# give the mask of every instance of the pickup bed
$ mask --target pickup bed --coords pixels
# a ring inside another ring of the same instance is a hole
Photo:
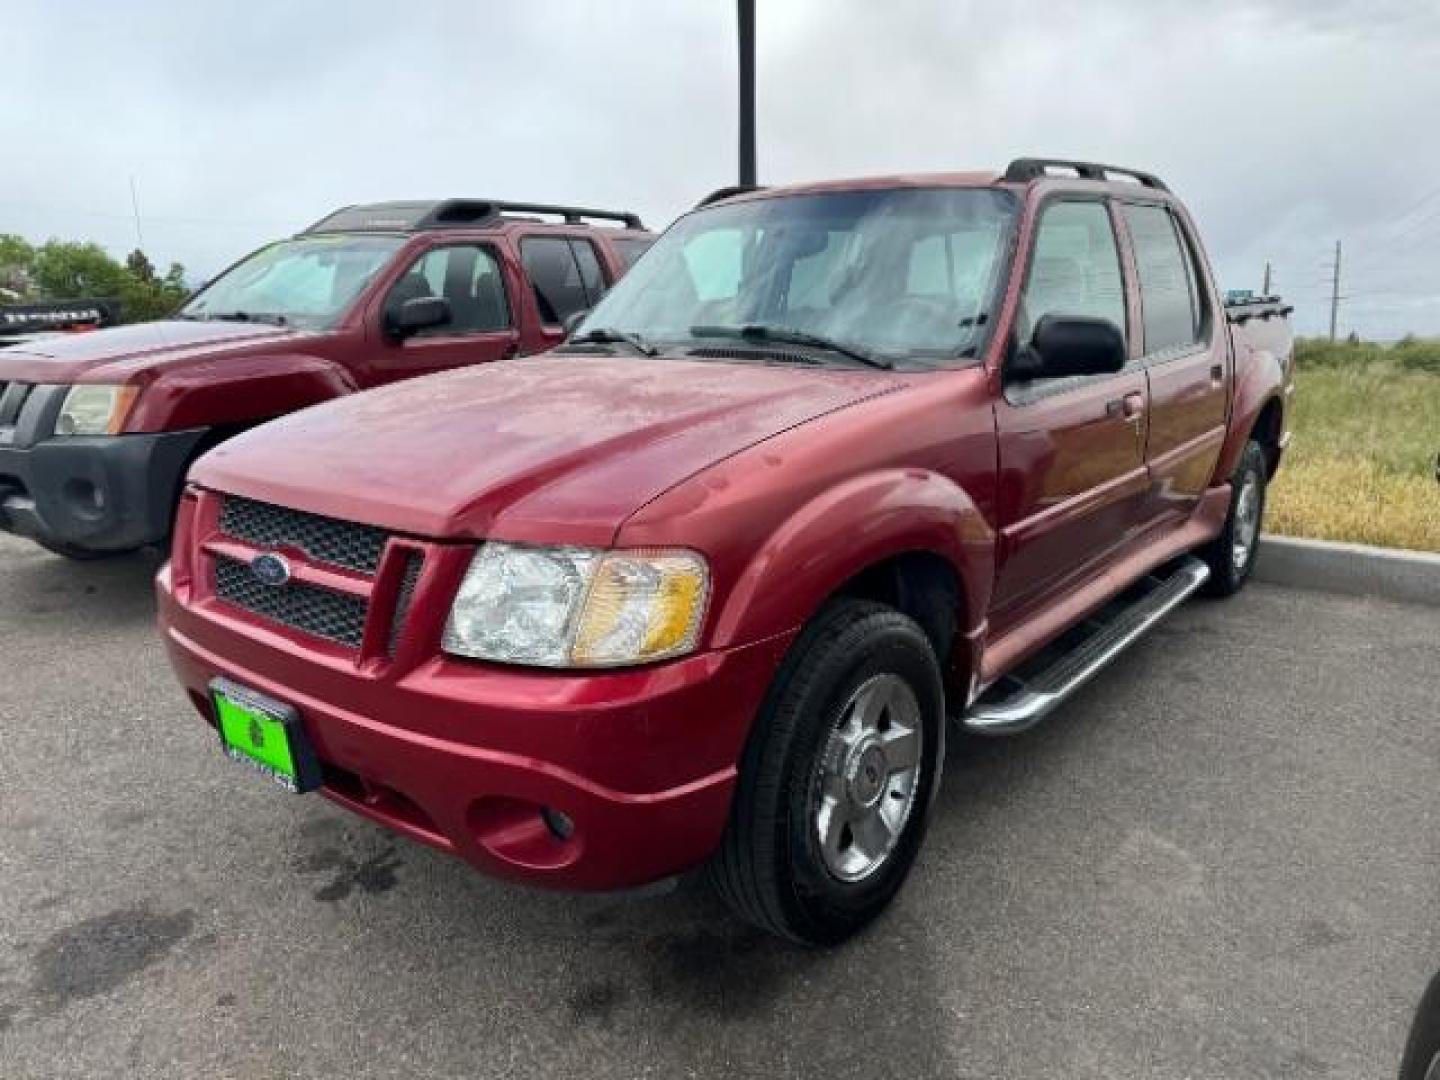
[[[773,932],[813,944],[842,940],[885,908],[917,856],[940,779],[947,717],[977,734],[1009,734],[1031,726],[1193,591],[1225,596],[1243,587],[1256,558],[1266,487],[1285,449],[1293,351],[1285,305],[1274,299],[1226,307],[1187,211],[1156,177],[1102,165],[1023,159],[996,173],[896,177],[716,194],[673,225],[562,347],[522,361],[436,377],[322,406],[233,439],[196,463],[180,512],[172,561],[157,577],[162,631],[179,678],[227,752],[296,791],[316,790],[357,813],[511,879],[573,890],[630,887],[703,865],[736,912]]]
[[[269,245],[233,266],[190,299],[173,320],[117,327],[83,335],[53,335],[0,349],[0,528],[31,537],[57,553],[84,559],[164,541],[168,537],[184,471],[199,454],[248,427],[319,402],[410,377],[547,349],[564,339],[563,321],[592,305],[651,239],[633,213],[453,198],[442,202],[396,202],[342,208],[291,239]],[[588,222],[605,220],[619,227],[596,227]],[[50,305],[63,315],[71,305]]]

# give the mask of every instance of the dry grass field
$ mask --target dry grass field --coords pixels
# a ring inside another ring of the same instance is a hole
[[[1440,450],[1440,345],[1407,342],[1388,350],[1373,346],[1302,342],[1298,354],[1297,390],[1292,421],[1295,438],[1270,492],[1267,528],[1282,534],[1440,552],[1440,485],[1436,478],[1436,463]]]

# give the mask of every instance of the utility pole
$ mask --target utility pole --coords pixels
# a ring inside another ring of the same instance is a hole
[[[137,192],[135,178],[131,174],[129,182],[135,229],[137,237],[137,248],[143,252],[144,246]]]
[[[1271,264],[1268,260],[1265,264],[1263,285],[1262,290],[1262,296],[1267,297],[1271,295],[1272,273],[1272,268]]]
[[[755,0],[737,0],[739,40],[739,185],[754,186],[757,182],[755,119]]]
[[[1340,291],[1341,258],[1342,254],[1341,241],[1336,239],[1333,269],[1330,317],[1329,338],[1332,343],[1336,340],[1339,302],[1341,298]]]

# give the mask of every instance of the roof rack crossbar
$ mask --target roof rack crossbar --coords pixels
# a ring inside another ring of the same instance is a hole
[[[505,213],[532,213],[562,216],[568,224],[580,224],[585,219],[617,221],[632,229],[644,229],[640,216],[632,212],[549,204],[495,200],[483,200],[492,210],[492,217]],[[463,203],[467,200],[451,200],[438,205],[427,218],[443,218],[447,208],[456,203]]]
[[[587,219],[615,221],[630,229],[643,230],[644,226],[639,216],[633,212],[504,200],[454,198],[433,202],[395,202],[349,205],[331,212],[302,231],[301,235],[331,231],[373,231],[380,229],[411,231],[452,228],[471,228],[484,226],[507,214],[541,214],[561,217],[568,224],[581,224]],[[356,217],[368,218],[373,215],[373,220],[355,221]]]
[[[1004,173],[1004,180],[1012,182],[1027,182],[1045,178],[1052,167],[1072,170],[1079,178],[1106,183],[1112,174],[1130,177],[1142,186],[1168,193],[1169,189],[1156,175],[1131,168],[1100,163],[1061,159],[1027,157],[1013,160]]]

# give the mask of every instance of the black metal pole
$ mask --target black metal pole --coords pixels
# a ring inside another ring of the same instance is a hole
[[[744,186],[753,186],[757,183],[755,121],[755,13],[754,0],[738,0],[739,59],[739,183]]]

